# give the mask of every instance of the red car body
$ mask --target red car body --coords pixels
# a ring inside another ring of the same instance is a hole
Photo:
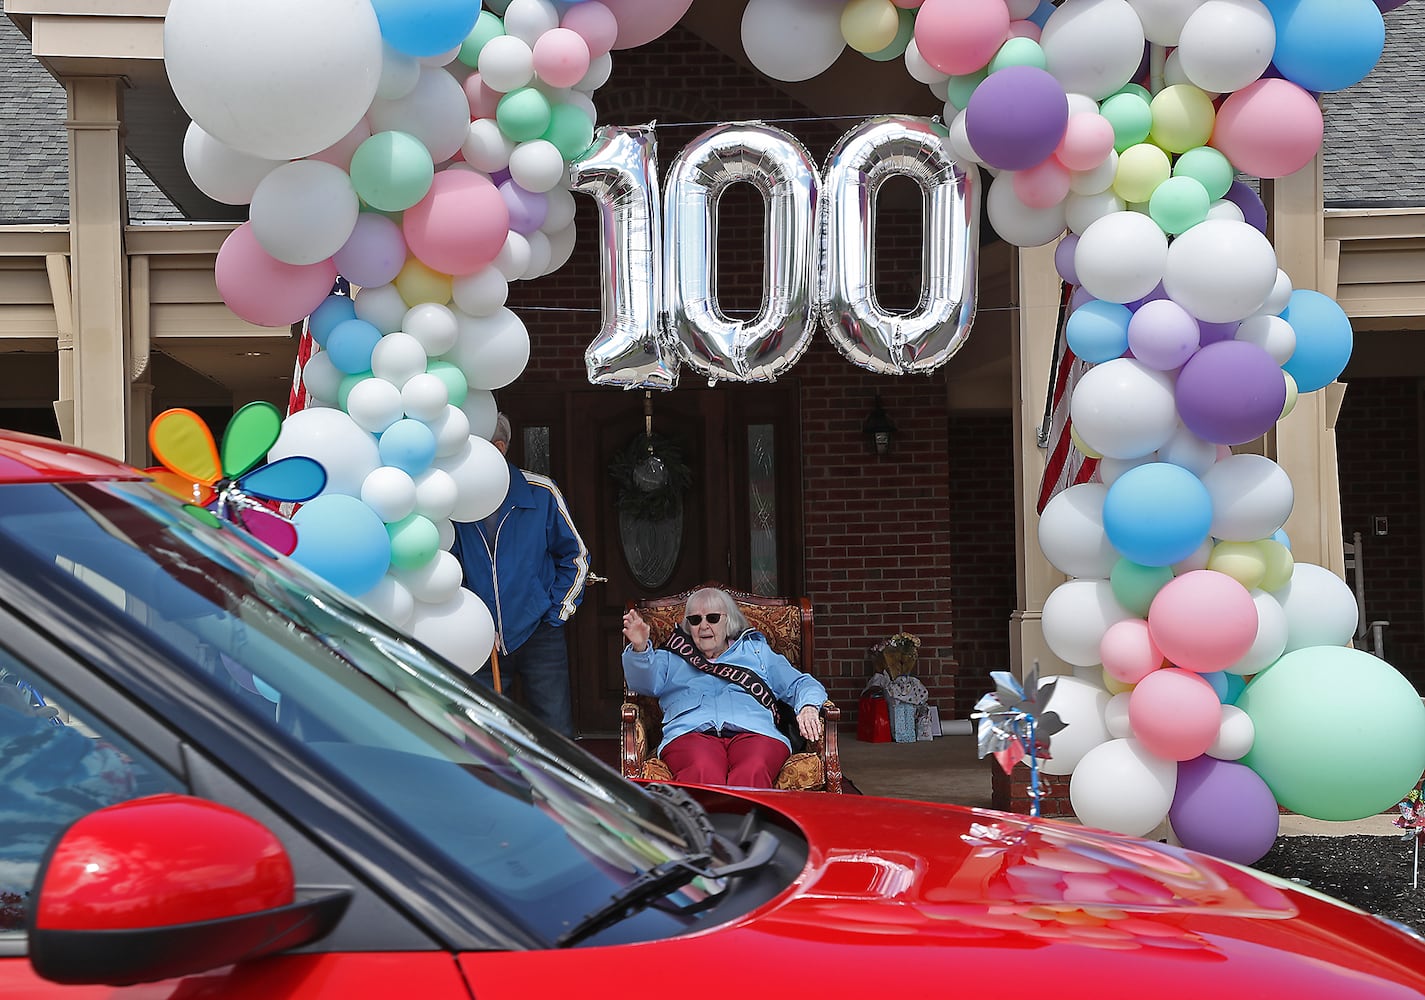
[[[34,876],[13,927],[0,920],[0,996],[10,1000],[66,998],[472,998],[813,995],[859,997],[895,992],[1106,998],[1392,998],[1425,996],[1425,942],[1415,933],[1282,881],[1175,847],[1022,816],[873,797],[688,787],[687,795],[634,785],[502,701],[462,688],[454,669],[369,619],[275,554],[183,517],[182,507],[144,486],[136,469],[51,442],[0,432],[0,680],[22,678],[32,712],[45,705],[42,688],[84,716],[88,737],[114,741],[128,762],[152,760],[154,773],[113,802],[91,810],[34,814],[54,829],[40,852],[10,861]],[[246,638],[220,654],[222,684],[211,684],[212,660],[143,634],[222,617],[227,629]],[[135,570],[121,615],[69,597],[71,590]],[[591,900],[607,895],[606,880],[625,900],[606,921],[579,930]],[[300,644],[251,609],[266,599],[291,611]],[[419,734],[427,751],[411,756],[400,739],[381,744],[385,722]],[[157,622],[158,596],[193,593],[194,606]],[[634,903],[627,894],[662,872],[677,885]],[[704,850],[664,803],[710,831]],[[0,797],[0,827],[35,799],[19,794],[17,807]],[[294,727],[281,710],[306,698],[311,712]],[[116,547],[77,573],[92,545]],[[302,620],[309,605],[338,617]],[[436,829],[450,813],[453,841]],[[331,706],[350,696],[346,716]]]

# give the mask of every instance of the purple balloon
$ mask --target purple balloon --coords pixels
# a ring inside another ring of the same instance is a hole
[[[399,274],[407,259],[407,247],[401,228],[387,216],[374,212],[365,211],[360,213],[351,235],[341,249],[334,255],[333,262],[341,275],[358,286],[374,287],[390,283]]]
[[[1405,4],[1408,0],[1375,0],[1375,4],[1383,14],[1397,9]]]
[[[1179,764],[1176,789],[1168,817],[1174,832],[1185,847],[1240,864],[1250,865],[1265,856],[1274,844],[1279,830],[1279,808],[1265,780],[1244,764],[1219,760],[1205,755]]]
[[[1181,368],[1176,385],[1176,399],[1179,416],[1186,427],[1204,440],[1223,445],[1235,445],[1254,440],[1272,428],[1280,417],[1286,401],[1286,384],[1282,369],[1264,349],[1253,343],[1237,341],[1224,341],[1203,347]]]
[[[1267,232],[1267,215],[1265,206],[1256,192],[1242,181],[1234,180],[1223,198],[1240,207],[1244,217],[1244,221],[1264,234]]]
[[[1053,153],[1064,136],[1068,119],[1068,101],[1062,86],[1050,73],[1035,66],[1007,66],[990,74],[974,91],[965,110],[966,136],[974,150],[987,165],[1003,170],[1022,170],[1042,162]]]
[[[1079,285],[1074,264],[1074,253],[1079,240],[1078,234],[1069,233],[1063,237],[1055,248],[1054,259],[1056,269],[1062,280],[1071,285]]]
[[[1170,299],[1159,299],[1145,303],[1135,310],[1127,328],[1129,347],[1135,357],[1150,368],[1161,371],[1173,371],[1185,364],[1200,347],[1199,327],[1193,316]]]
[[[513,231],[526,235],[539,229],[546,219],[548,204],[547,196],[541,193],[527,191],[510,179],[498,185],[498,189],[509,211],[510,227]]]
[[[1240,321],[1231,321],[1224,323],[1213,323],[1197,320],[1200,331],[1200,343],[1204,346],[1222,341],[1233,339],[1240,325]]]

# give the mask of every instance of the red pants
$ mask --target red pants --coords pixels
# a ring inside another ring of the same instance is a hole
[[[786,745],[774,738],[752,733],[738,733],[730,737],[721,737],[711,733],[693,732],[676,738],[665,747],[661,755],[677,781],[699,784],[770,788],[789,754]]]

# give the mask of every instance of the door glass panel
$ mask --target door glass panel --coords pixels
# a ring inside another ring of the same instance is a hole
[[[748,426],[748,461],[751,586],[754,592],[765,595],[779,594],[777,564],[777,514],[775,484],[775,458],[774,429],[772,424],[754,424]]]
[[[550,438],[550,428],[545,426],[524,427],[523,434],[523,469],[547,476],[551,475]]]

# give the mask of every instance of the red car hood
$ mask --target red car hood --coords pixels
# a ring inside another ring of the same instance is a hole
[[[787,892],[737,921],[670,941],[557,953],[548,964],[579,976],[581,996],[652,996],[654,986],[752,998],[799,989],[821,997],[952,990],[958,996],[1034,995],[1091,1000],[1285,996],[1354,999],[1425,996],[1425,943],[1358,911],[1181,848],[1120,837],[1063,823],[989,811],[850,795],[699,791],[709,809],[745,810],[745,799],[801,829],[811,845],[806,868]],[[531,984],[514,956],[470,956],[465,965],[477,996],[516,995]],[[608,988],[588,967],[607,962]]]

